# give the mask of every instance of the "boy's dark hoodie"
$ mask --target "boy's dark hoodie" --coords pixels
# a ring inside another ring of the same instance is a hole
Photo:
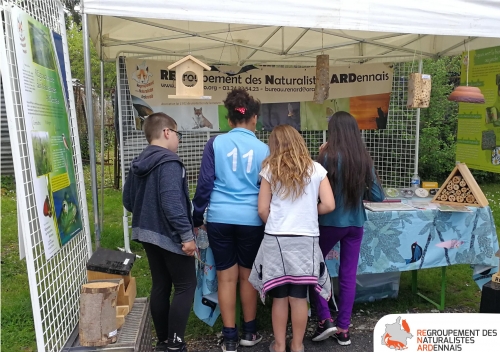
[[[126,209],[133,214],[132,221],[132,240],[150,243],[177,254],[185,254],[182,250],[182,242],[188,242],[194,239],[189,193],[184,166],[177,154],[165,148],[153,145],[148,145],[143,152],[132,161],[128,176],[123,188],[123,203]]]

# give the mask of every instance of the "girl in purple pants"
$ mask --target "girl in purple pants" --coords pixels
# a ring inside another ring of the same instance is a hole
[[[374,168],[373,162],[362,140],[358,125],[353,116],[346,112],[340,111],[333,115],[329,122],[328,129],[328,142],[321,148],[318,160],[327,170],[330,183],[334,192],[336,208],[333,212],[319,216],[320,233],[319,244],[324,257],[340,241],[339,293],[338,314],[336,322],[332,320],[327,301],[314,292],[311,296],[316,302],[316,308],[319,322],[316,331],[313,336],[313,341],[321,341],[333,336],[340,345],[347,345],[351,343],[348,330],[356,291],[356,275],[363,232],[363,224],[367,220],[362,199],[378,202],[383,201],[385,196]]]

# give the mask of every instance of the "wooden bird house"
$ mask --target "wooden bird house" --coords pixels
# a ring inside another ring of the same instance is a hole
[[[461,205],[481,207],[487,206],[489,203],[467,166],[463,163],[458,163],[432,200],[432,202],[436,203],[452,205]]]
[[[425,108],[429,107],[430,102],[431,88],[431,76],[426,74],[415,73],[411,73],[409,77],[408,86],[408,93],[407,108]]]
[[[190,55],[189,55],[167,67],[169,71],[175,68],[176,78],[176,95],[168,95],[168,98],[173,99],[211,99],[211,96],[204,96],[204,89],[203,70],[211,71],[211,68],[202,62]]]

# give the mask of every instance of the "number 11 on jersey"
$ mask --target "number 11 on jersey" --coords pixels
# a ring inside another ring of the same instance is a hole
[[[237,161],[238,151],[236,147],[235,146],[228,154],[227,152],[227,157],[232,157],[232,171],[235,172],[237,171]],[[255,151],[251,150],[245,154],[242,155],[243,158],[248,159],[247,162],[246,173],[250,173],[253,159],[253,154],[254,152]]]

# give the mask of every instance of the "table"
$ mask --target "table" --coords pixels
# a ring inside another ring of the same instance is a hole
[[[490,208],[468,207],[473,211],[469,213],[455,212],[443,212],[436,209],[431,209],[411,211],[392,211],[374,212],[367,210],[367,220],[364,226],[364,236],[362,242],[357,274],[365,274],[412,271],[412,291],[436,305],[440,310],[444,310],[444,299],[446,272],[446,266],[458,264],[468,264],[474,267],[489,268],[498,266],[498,259],[495,254],[499,247],[493,216]],[[441,302],[437,303],[417,292],[417,270],[438,267],[442,267],[441,294]],[[338,276],[339,261],[338,256],[340,249],[337,244],[327,256],[326,262],[329,272],[332,277]]]
[[[357,275],[393,272],[412,271],[412,291],[435,305],[440,311],[444,309],[446,281],[446,266],[458,264],[468,264],[474,267],[476,276],[485,269],[496,268],[489,273],[497,272],[498,259],[495,255],[499,245],[491,209],[487,207],[482,208],[470,207],[471,213],[445,212],[434,209],[407,211],[390,211],[378,212],[366,211],[368,219],[364,226],[364,232]],[[201,260],[208,265],[197,262],[198,268],[197,277],[198,281],[195,295],[194,312],[198,317],[212,327],[220,313],[217,301],[217,278],[211,248],[201,249]],[[442,267],[441,291],[440,302],[437,303],[417,291],[417,270]],[[338,277],[340,245],[336,245],[327,256],[326,263],[331,277]]]

